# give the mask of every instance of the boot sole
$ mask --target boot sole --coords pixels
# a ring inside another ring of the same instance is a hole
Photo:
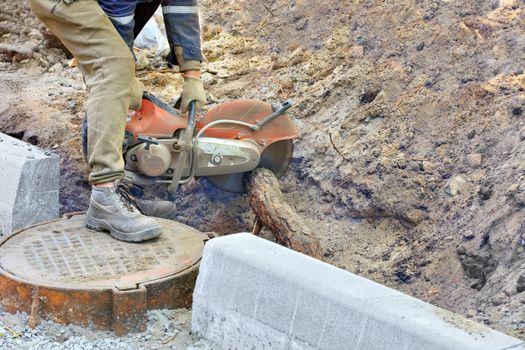
[[[85,221],[86,227],[93,230],[100,232],[109,232],[112,237],[118,240],[126,242],[141,242],[150,240],[156,238],[160,236],[162,232],[161,225],[141,231],[129,233],[125,233],[118,230],[114,228],[104,220],[100,219],[96,219],[91,217],[87,217]]]

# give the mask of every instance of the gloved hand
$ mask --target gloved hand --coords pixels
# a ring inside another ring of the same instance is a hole
[[[195,77],[191,76],[185,76],[184,81],[183,88],[181,96],[181,109],[182,113],[187,112],[190,101],[196,100],[196,109],[198,110],[203,107],[206,103],[206,97],[203,82],[200,78]]]

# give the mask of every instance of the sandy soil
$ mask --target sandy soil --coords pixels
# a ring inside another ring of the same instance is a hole
[[[278,102],[292,97],[296,105],[291,114],[301,133],[289,173],[282,180],[282,189],[290,203],[318,231],[325,249],[325,261],[488,325],[503,332],[525,339],[525,209],[525,74],[525,5],[518,1],[384,0],[320,2],[311,0],[244,1],[202,0],[204,51],[207,58],[204,75],[211,107],[216,103],[240,97]],[[85,90],[78,70],[67,67],[68,59],[57,43],[37,23],[23,3],[1,3],[0,8],[0,76],[3,97],[0,101],[0,130],[46,148],[54,149],[62,158],[62,212],[85,210],[89,187],[85,181],[86,168],[80,155],[79,125],[84,113]],[[174,199],[180,210],[179,220],[202,230],[224,234],[252,229],[253,217],[244,196],[220,192],[203,179],[184,186]],[[170,102],[180,91],[181,78],[142,51],[139,76],[149,90]],[[160,186],[148,192],[168,198]]]

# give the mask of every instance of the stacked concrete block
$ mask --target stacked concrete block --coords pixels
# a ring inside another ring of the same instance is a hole
[[[59,214],[59,157],[29,144],[4,134],[0,133],[0,235],[4,237],[19,229],[48,220],[58,218]]]
[[[222,349],[266,349],[270,350],[301,349],[346,350],[350,349],[373,350],[422,350],[472,350],[525,349],[525,345],[521,341],[409,296],[353,274],[249,234],[237,234],[211,240],[206,244],[194,293],[192,330],[217,343]]]

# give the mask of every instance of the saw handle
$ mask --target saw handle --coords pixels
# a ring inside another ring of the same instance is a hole
[[[187,144],[191,144],[196,123],[196,105],[197,101],[196,100],[192,100],[189,104],[188,109],[188,119],[186,131],[185,138],[184,142]]]
[[[189,103],[188,110],[187,126],[185,132],[184,139],[182,142],[181,149],[178,155],[175,163],[176,165],[171,184],[168,187],[168,191],[170,194],[174,194],[178,188],[184,167],[188,154],[192,153],[193,147],[193,135],[196,123],[196,101],[194,100]],[[192,160],[190,157],[190,163]],[[191,163],[190,168],[191,170]]]
[[[270,122],[277,117],[283,114],[289,109],[291,108],[293,104],[292,100],[288,100],[283,103],[282,104],[279,109],[273,112],[272,113],[261,120],[257,122],[251,127],[253,131],[258,131],[261,127]]]

